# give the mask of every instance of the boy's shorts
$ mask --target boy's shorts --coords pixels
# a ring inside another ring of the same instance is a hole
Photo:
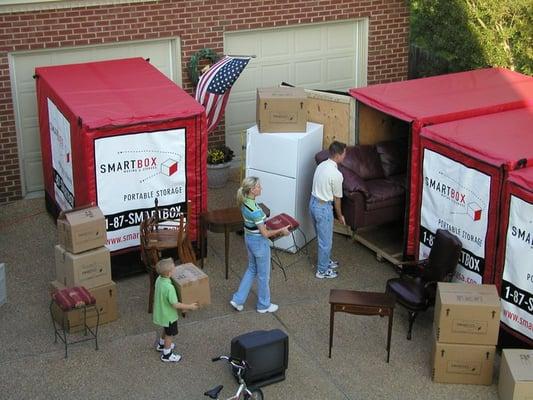
[[[173,322],[169,322],[169,326],[164,328],[165,335],[170,336],[174,336],[178,334],[178,329],[177,320]]]

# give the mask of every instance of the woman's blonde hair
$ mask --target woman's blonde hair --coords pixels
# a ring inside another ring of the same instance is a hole
[[[259,183],[259,177],[250,176],[245,178],[244,178],[241,184],[241,186],[237,191],[236,197],[237,203],[238,205],[242,204],[245,198],[245,197],[249,195],[251,190]]]
[[[156,265],[156,270],[159,275],[162,275],[167,273],[173,270],[175,267],[174,261],[170,258],[164,258],[159,261]]]

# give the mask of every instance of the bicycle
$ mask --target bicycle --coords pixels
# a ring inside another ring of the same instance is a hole
[[[259,388],[251,389],[248,388],[242,376],[244,373],[250,366],[245,360],[241,360],[233,357],[223,356],[212,358],[213,363],[220,360],[227,360],[236,372],[236,376],[239,386],[235,394],[225,400],[264,400],[263,392]],[[222,400],[218,397],[223,388],[223,385],[219,385],[205,392],[204,395],[212,399]]]

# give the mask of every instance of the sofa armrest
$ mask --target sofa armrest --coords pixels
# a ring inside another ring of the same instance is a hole
[[[339,170],[343,176],[343,187],[344,191],[351,192],[356,192],[358,191],[363,193],[366,198],[369,194],[365,181],[358,175],[351,170],[339,164]]]

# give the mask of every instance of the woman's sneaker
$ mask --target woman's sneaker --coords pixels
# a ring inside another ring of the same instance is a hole
[[[230,303],[233,308],[237,311],[242,311],[244,307],[243,306],[238,304],[232,300],[231,299]]]
[[[163,354],[161,356],[161,361],[166,362],[178,362],[182,359],[181,355],[171,352],[165,355],[166,354]]]
[[[328,267],[330,269],[335,269],[339,267],[339,263],[338,261],[330,260]]]
[[[271,303],[269,307],[267,309],[257,310],[258,313],[273,313],[277,311],[279,307],[276,304],[272,303]]]
[[[330,279],[335,278],[338,276],[337,272],[331,269],[327,269],[324,273],[322,273],[318,271],[316,272],[315,277],[319,279],[325,279],[323,278]]]
[[[157,342],[155,346],[156,350],[162,352],[163,352],[164,348],[164,344],[161,344]],[[171,349],[172,351],[175,347],[175,343],[172,343],[171,345]]]

